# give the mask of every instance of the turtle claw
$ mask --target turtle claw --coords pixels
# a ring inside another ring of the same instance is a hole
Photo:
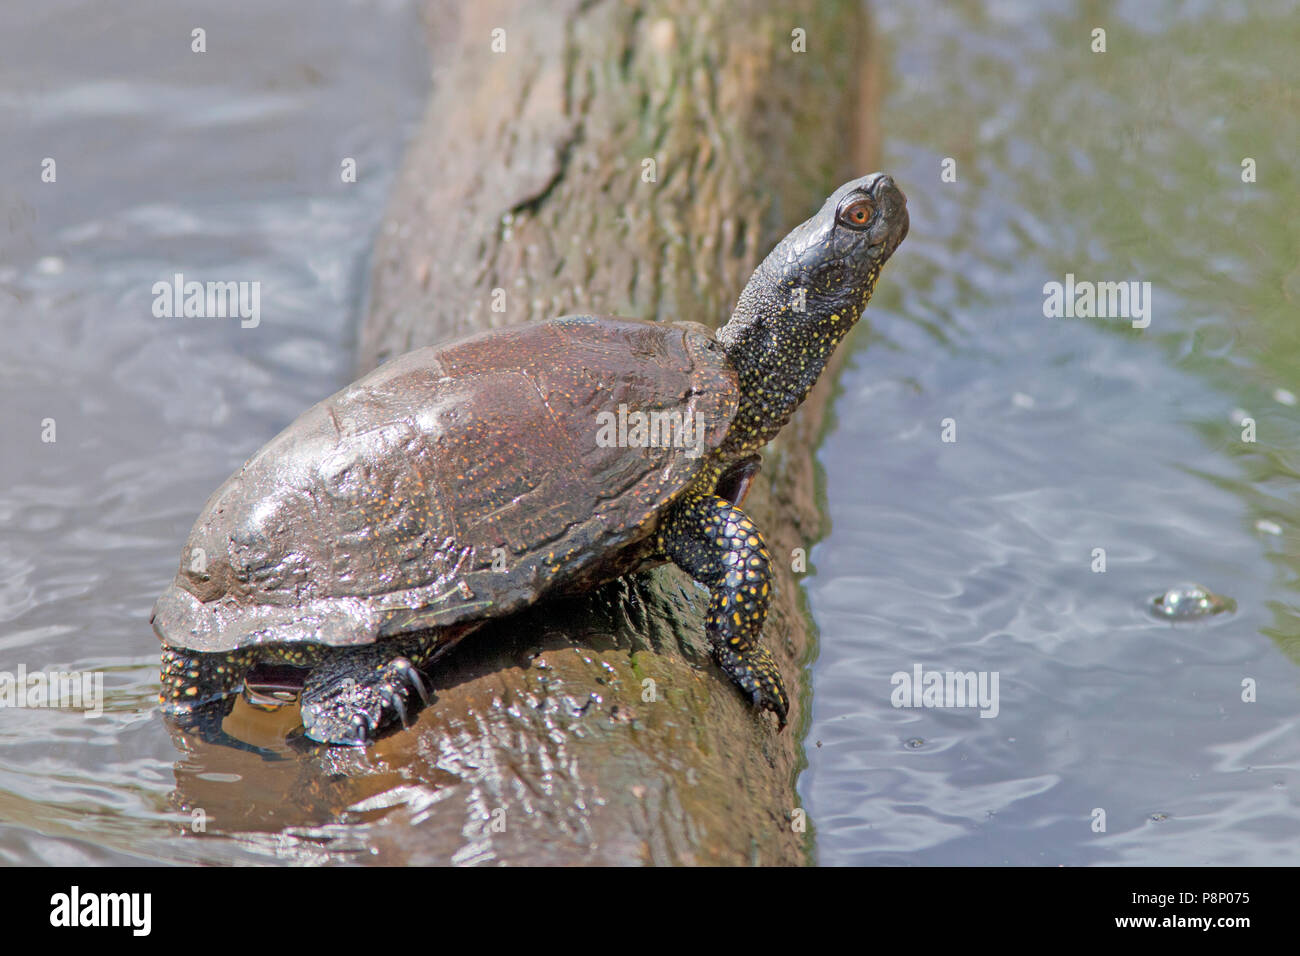
[[[411,720],[409,706],[414,691],[427,702],[428,692],[413,665],[404,657],[387,657],[380,647],[369,647],[355,651],[343,652],[323,662],[309,674],[302,694],[302,716],[305,735],[310,739],[329,744],[367,745],[392,724],[409,725]]]
[[[782,732],[786,728],[787,722],[788,707],[783,696],[771,691],[764,687],[755,687],[750,693],[751,704],[756,711],[770,710],[778,718],[778,731]]]
[[[390,688],[385,687],[380,690],[380,695],[385,702],[395,709],[403,727],[409,726],[409,720],[407,710],[401,696],[393,692]]]
[[[398,658],[393,664],[398,673],[407,680],[410,685],[419,695],[423,704],[427,706],[430,702],[430,696],[422,674],[410,661],[404,658]]]
[[[783,732],[787,725],[788,707],[783,700],[776,699],[770,702],[765,700],[762,705],[768,709],[772,710],[778,719],[778,732]]]
[[[741,654],[724,645],[715,647],[715,659],[721,668],[749,700],[754,709],[760,712],[767,710],[773,712],[778,720],[778,730],[783,731],[787,724],[788,702],[779,669],[768,651],[760,645],[752,646]]]

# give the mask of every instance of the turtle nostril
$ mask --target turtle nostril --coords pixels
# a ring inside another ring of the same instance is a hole
[[[878,188],[878,195],[881,197],[888,197],[900,206],[906,205],[906,196],[890,177],[886,177],[881,183]]]
[[[871,192],[877,201],[883,203],[891,215],[899,215],[906,216],[907,197],[898,187],[890,175],[885,174],[880,176],[873,185]]]

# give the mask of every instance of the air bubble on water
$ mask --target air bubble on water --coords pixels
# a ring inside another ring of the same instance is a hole
[[[1151,599],[1150,610],[1158,617],[1169,620],[1192,620],[1210,616],[1235,609],[1235,601],[1214,594],[1206,588],[1196,584],[1180,584],[1167,590]]]

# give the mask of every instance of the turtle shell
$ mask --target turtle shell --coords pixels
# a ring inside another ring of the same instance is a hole
[[[704,326],[585,316],[568,317],[498,330],[400,356],[307,411],[252,457],[210,497],[188,537],[177,578],[156,603],[151,623],[165,644],[210,653],[263,644],[358,645],[417,630],[460,626],[513,612],[552,591],[577,589],[626,571],[644,557],[664,506],[687,487],[724,439],[736,410],[739,386],[724,351]],[[637,413],[697,426],[700,432],[636,436]],[[632,433],[618,436],[620,410]]]

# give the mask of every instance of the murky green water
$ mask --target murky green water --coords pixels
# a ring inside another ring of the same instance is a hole
[[[1294,156],[1300,139],[1300,10],[1294,3],[1220,4],[877,4],[887,80],[884,164],[908,190],[913,229],[875,301],[872,333],[860,333],[822,456],[833,533],[815,550],[809,597],[821,631],[808,771],[801,780],[823,864],[1294,863],[1300,827],[1300,617],[1297,610],[1300,437],[1300,202]],[[1150,326],[1118,318],[1045,318],[1044,283],[1077,280],[1151,283]],[[998,716],[967,708],[893,707],[893,674],[927,670],[998,674]],[[1172,625],[1145,612],[1147,599],[1187,580],[1237,600],[1236,612]],[[1093,27],[1106,29],[1106,53],[1091,52]],[[941,181],[943,159],[955,159],[956,182]],[[1255,160],[1256,182],[1241,181],[1245,157]],[[943,442],[944,419],[953,419],[956,441]]]
[[[1298,564],[1300,214],[1293,154],[1300,139],[1300,16],[1294,4],[1252,4],[1248,16],[1207,4],[877,4],[886,80],[884,165],[909,192],[912,234],[888,270],[848,369],[822,456],[832,533],[816,548],[808,587],[821,638],[804,794],[824,863],[1292,863],[1300,737]],[[181,840],[175,792],[219,793],[255,759],[236,751],[195,764],[178,752],[153,709],[158,648],[142,622],[174,568],[178,543],[208,493],[287,419],[348,379],[367,256],[403,138],[424,100],[426,68],[414,11],[405,3],[269,3],[243,9],[148,0],[123,7],[68,0],[6,7],[0,32],[0,329],[0,668],[103,672],[106,714],[11,708],[0,711],[0,862],[307,861],[365,852],[359,827],[330,824],[339,793],[319,795],[290,760],[260,764],[228,811],[250,833]],[[262,282],[261,323],[154,317],[151,287],[180,269],[191,278]],[[1151,282],[1151,321],[1043,317],[1043,284],[1077,280]],[[968,709],[891,706],[891,676],[914,668],[998,674],[997,717]],[[1235,611],[1173,624],[1147,612],[1150,597],[1190,580],[1236,600]],[[1107,28],[1107,53],[1089,52],[1092,27]],[[358,183],[340,182],[341,158],[357,159]],[[207,30],[208,53],[190,52],[193,28]],[[57,160],[57,182],[39,181],[43,158]],[[1256,160],[1257,182],[1241,182],[1242,157]],[[943,158],[955,159],[956,182],[940,180]]]

